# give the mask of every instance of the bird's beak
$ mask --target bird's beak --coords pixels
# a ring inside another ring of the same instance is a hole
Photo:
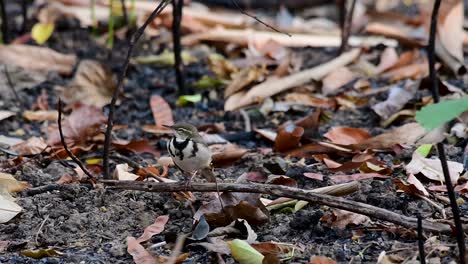
[[[173,126],[169,125],[161,125],[164,127],[171,129],[173,129]]]

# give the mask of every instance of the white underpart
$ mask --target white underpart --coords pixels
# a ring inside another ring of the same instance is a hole
[[[184,171],[189,173],[193,173],[199,170],[199,169],[209,167],[211,160],[211,151],[205,146],[201,144],[197,144],[198,150],[195,157],[192,156],[193,142],[189,141],[186,148],[183,149],[183,160],[180,160],[179,155],[179,150],[169,145],[171,148],[171,152],[175,154],[173,158],[174,163]],[[179,140],[176,138],[177,143],[181,143],[185,140]]]

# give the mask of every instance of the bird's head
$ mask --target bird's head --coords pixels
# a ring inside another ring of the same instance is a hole
[[[177,123],[171,126],[165,125],[162,125],[173,130],[176,137],[183,140],[188,139],[186,138],[191,139],[196,137],[199,136],[198,131],[196,127],[190,124],[186,123]]]

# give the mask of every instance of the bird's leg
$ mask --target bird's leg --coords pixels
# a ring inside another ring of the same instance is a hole
[[[185,191],[188,191],[188,189],[191,183],[193,177],[196,175],[197,171],[194,171],[193,173],[192,171],[187,181],[186,182]]]
[[[215,183],[217,191],[219,201],[221,206],[221,210],[223,211],[224,210],[224,206],[222,200],[220,196],[220,194],[217,181],[216,176],[215,178]]]

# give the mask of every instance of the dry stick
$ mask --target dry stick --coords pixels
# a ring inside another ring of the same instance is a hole
[[[1,21],[2,44],[7,44],[8,40],[8,26],[7,21],[8,21],[6,12],[6,8],[4,0],[0,0],[0,15],[2,20]]]
[[[22,35],[23,34],[26,33],[27,21],[27,0],[22,0],[21,6],[22,10],[22,17],[23,19],[20,31]]]
[[[367,204],[349,200],[344,198],[327,195],[290,187],[265,184],[252,184],[221,183],[217,185],[220,192],[230,192],[261,193],[282,197],[285,197],[308,201],[312,203],[320,204],[364,215],[403,226],[407,228],[417,229],[417,219],[412,217],[404,216],[388,210]],[[150,192],[178,192],[182,191],[203,192],[213,192],[217,190],[216,185],[212,183],[193,183],[188,187],[184,182],[168,183],[158,183],[127,181],[105,180],[100,182],[112,189],[136,190]],[[448,233],[452,233],[451,225],[423,220],[423,224],[426,230],[433,232]]]
[[[15,98],[17,102],[18,107],[22,110],[24,110],[23,104],[22,101],[19,96],[11,79],[11,77],[8,71],[7,66],[8,65],[4,65],[4,73],[6,77],[8,85],[10,89],[14,95]]]
[[[65,150],[68,155],[83,171],[90,179],[92,181],[94,181],[95,177],[87,170],[83,164],[69,149],[65,141],[65,140],[62,129],[62,120],[61,122],[62,114],[62,103],[60,97],[58,100],[58,126],[60,137],[61,142]]]
[[[172,12],[173,10],[173,22],[172,26],[173,46],[175,63],[174,66],[179,95],[186,93],[185,87],[184,68],[182,57],[181,52],[182,54],[181,39],[181,29],[182,13],[184,1],[182,0],[173,0],[172,3],[173,7]]]
[[[125,4],[125,0],[121,0],[120,3],[121,1],[122,11],[123,17],[123,21],[124,25],[128,25],[128,18],[126,6]]]
[[[268,28],[272,29],[272,30],[277,32],[280,33],[287,35],[290,37],[292,35],[286,32],[281,31],[270,25],[266,23],[261,20],[256,16],[248,13],[241,8],[236,1],[237,0],[231,0],[231,2],[239,11],[240,12],[245,15],[255,20]]]
[[[424,246],[423,233],[422,218],[420,214],[418,213],[417,217],[418,223],[417,234],[418,232],[418,245],[420,258],[420,262],[421,264],[425,264],[425,257]]]
[[[343,53],[347,48],[348,44],[348,40],[351,33],[351,28],[353,15],[356,2],[356,0],[352,0],[351,6],[349,12],[346,12],[346,0],[343,0],[345,5],[344,9],[345,17],[345,21],[342,28],[341,29],[341,34],[342,38],[340,47],[339,52],[339,54]]]
[[[164,0],[160,2],[160,3],[148,18],[145,22],[131,37],[126,58],[122,67],[122,71],[118,78],[117,86],[113,93],[112,98],[110,105],[107,124],[103,153],[104,179],[110,179],[111,177],[110,173],[109,158],[110,146],[112,129],[113,125],[113,117],[118,94],[121,89],[123,85],[123,81],[126,75],[132,52],[135,45],[138,40],[142,35],[144,31],[150,22],[154,20],[161,12],[172,0]]]
[[[459,250],[459,259],[461,264],[465,264],[465,253],[464,234],[460,216],[460,214],[450,176],[449,172],[443,143],[437,143],[437,148],[442,167],[443,172],[452,211],[454,219],[456,236]],[[435,44],[436,40],[437,18],[441,0],[435,0],[431,18],[429,41],[427,48],[427,53],[429,64],[429,75],[431,86],[432,95],[435,103],[438,103],[440,99],[439,96],[437,76],[435,65]]]

